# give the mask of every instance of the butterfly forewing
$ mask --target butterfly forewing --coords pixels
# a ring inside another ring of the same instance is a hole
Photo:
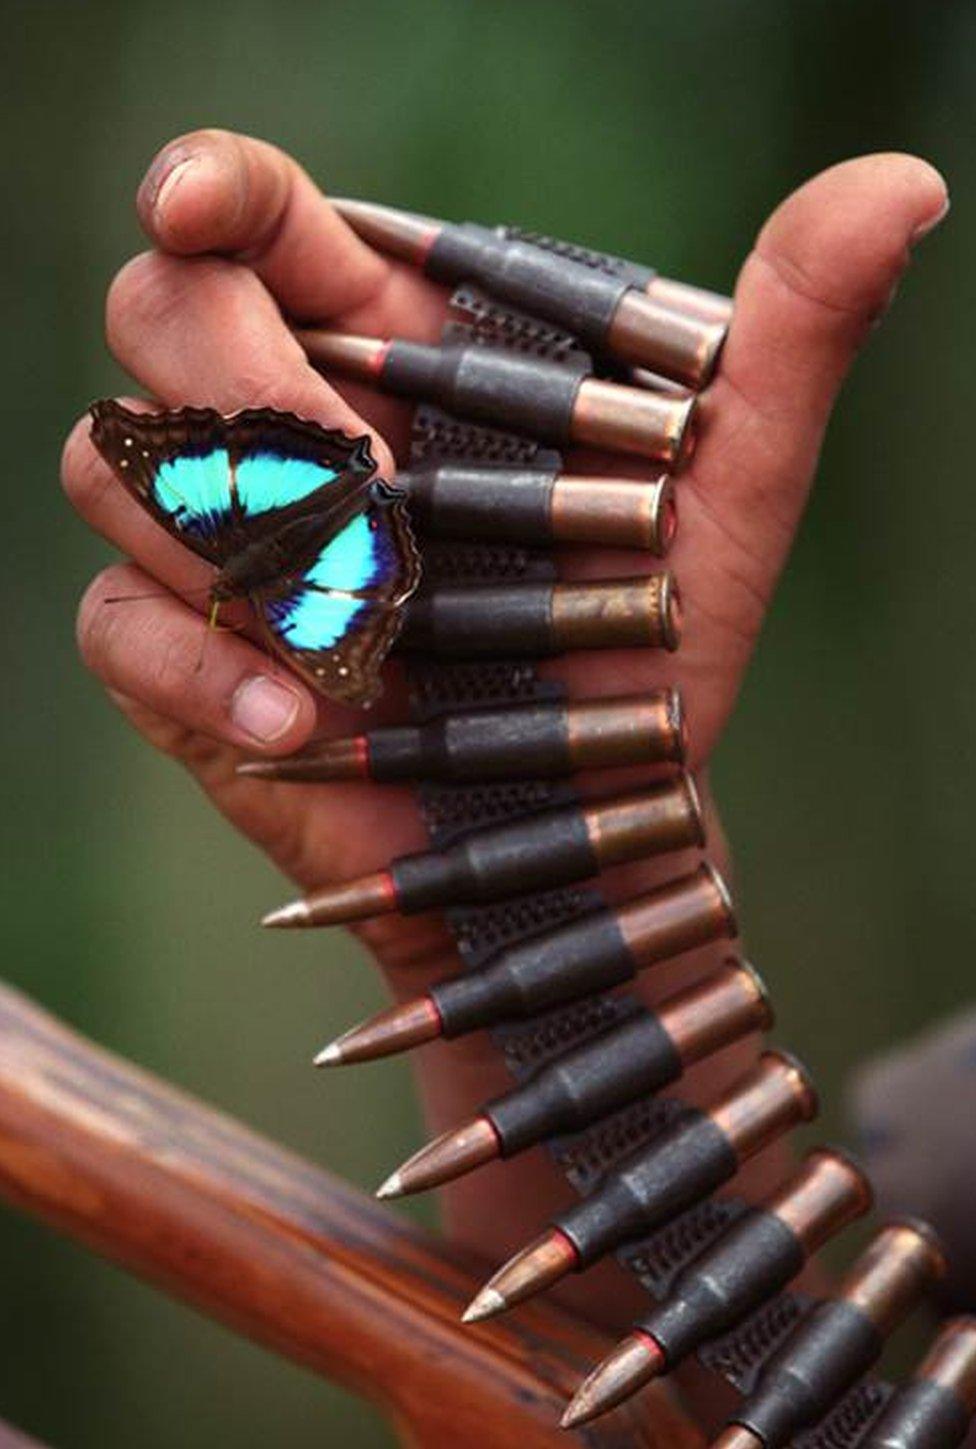
[[[136,413],[111,400],[93,405],[93,442],[128,489],[168,531],[209,561],[220,564],[251,539],[273,528],[279,512],[307,502],[338,479],[368,478],[375,468],[366,437],[353,439],[290,415],[265,409],[246,410],[226,419],[214,410],[189,408],[161,413]]]
[[[173,536],[220,569],[258,544],[263,559],[271,542],[284,557],[278,582],[247,585],[270,642],[320,691],[351,702],[364,702],[378,691],[378,669],[399,628],[398,605],[413,592],[419,579],[419,560],[401,495],[382,484],[365,486],[375,467],[366,436],[354,439],[289,414],[263,409],[246,410],[227,418],[210,409],[187,408],[163,413],[139,413],[107,400],[92,406],[92,441],[131,494]]]

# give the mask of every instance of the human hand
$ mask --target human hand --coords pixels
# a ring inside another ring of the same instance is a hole
[[[893,154],[844,163],[807,184],[773,214],[739,276],[735,316],[719,375],[702,400],[699,447],[677,486],[681,529],[668,563],[681,583],[685,638],[677,655],[637,651],[576,655],[546,665],[578,695],[614,694],[678,684],[691,727],[691,769],[703,771],[729,714],[801,513],[834,397],[865,333],[883,310],[916,240],[944,213],[946,189],[924,162]],[[434,340],[442,323],[447,295],[408,266],[383,258],[354,236],[296,164],[266,144],[218,132],[199,132],[164,148],[139,191],[139,215],[155,249],[129,263],[112,284],[107,328],[113,352],[139,385],[163,405],[268,406],[289,410],[352,433],[371,430],[382,474],[391,475],[391,448],[401,456],[410,426],[407,405],[343,382],[331,385],[310,367],[284,319],[372,334]],[[64,486],[82,516],[130,559],[99,574],[80,605],[79,635],[83,656],[133,723],[153,744],[183,761],[229,820],[259,844],[305,889],[357,875],[425,842],[410,792],[357,784],[299,786],[238,777],[240,758],[290,753],[321,732],[334,734],[358,727],[353,713],[315,698],[299,680],[283,674],[246,635],[220,634],[207,641],[206,668],[199,671],[207,567],[159,529],[118,484],[92,446],[83,421],[65,445]],[[552,1167],[530,1154],[487,1173],[501,1173],[494,1191],[483,1173],[454,1185],[445,1196],[454,1236],[501,1255],[537,1231],[557,1185]],[[419,1075],[433,1129],[455,1125],[506,1084],[496,1057],[479,1037],[424,1049]],[[437,918],[386,918],[360,928],[398,993],[415,994],[456,964],[449,938]],[[593,549],[564,555],[565,572],[586,578],[648,569],[646,556]],[[610,888],[634,892],[680,871],[682,862],[670,859],[615,872]],[[662,967],[640,984],[649,1000],[675,987],[676,973]],[[707,1066],[710,1091],[743,1060],[734,1050]],[[110,609],[107,596],[159,592],[166,595]],[[394,666],[383,714],[400,699]],[[602,465],[591,455],[570,460],[575,472]],[[716,953],[705,952],[679,970],[700,970]],[[604,776],[593,788],[615,789],[620,777]]]

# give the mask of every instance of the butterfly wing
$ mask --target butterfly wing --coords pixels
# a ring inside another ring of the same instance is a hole
[[[378,481],[371,491],[369,505],[324,545],[311,567],[278,590],[261,594],[253,599],[271,644],[314,688],[344,703],[368,705],[380,691],[379,669],[402,624],[402,605],[416,589],[420,576],[420,559],[412,534],[402,492]]]
[[[401,493],[385,484],[363,488],[375,469],[367,437],[353,438],[290,414],[264,409],[245,410],[227,418],[210,409],[187,408],[161,413],[137,413],[110,399],[92,405],[92,440],[128,491],[171,534],[218,568],[253,542],[269,535],[304,537],[321,522],[324,543],[311,563],[251,597],[270,642],[317,690],[353,703],[367,703],[379,690],[379,668],[400,627],[399,604],[417,588],[421,566]],[[358,501],[365,494],[369,500],[362,512]]]
[[[127,490],[171,534],[208,561],[219,566],[228,556],[274,526],[281,516],[310,503],[313,496],[341,477],[346,485],[370,476],[375,467],[366,437],[354,439],[292,415],[265,409],[245,410],[227,418],[211,409],[186,408],[162,413],[137,413],[110,399],[92,405],[92,440]]]

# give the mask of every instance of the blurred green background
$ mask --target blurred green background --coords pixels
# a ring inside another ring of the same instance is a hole
[[[966,999],[973,945],[971,820],[976,799],[973,515],[970,445],[976,228],[976,8],[963,4],[684,0],[680,3],[319,0],[6,4],[0,6],[7,59],[2,100],[5,463],[3,633],[12,708],[3,716],[6,975],[94,1037],[368,1187],[418,1139],[419,1126],[399,1063],[324,1081],[307,1070],[308,1053],[332,1030],[379,1004],[378,989],[343,936],[271,939],[253,929],[254,903],[282,897],[276,876],[210,814],[188,781],[129,736],[76,662],[71,628],[76,596],[107,552],[70,516],[56,486],[60,436],[88,401],[120,385],[100,339],[102,292],[115,269],[141,245],[130,202],[145,163],[168,136],[206,123],[248,130],[289,147],[326,186],[460,219],[509,219],[656,262],[662,270],[726,290],[761,219],[782,194],[820,166],[865,149],[912,148],[944,168],[955,199],[950,224],[925,246],[893,312],[859,366],[831,431],[812,508],[716,772],[736,856],[747,939],[779,999],[782,1035],[811,1063],[825,1091],[827,1131],[842,1133],[842,1082],[854,1063]],[[374,1446],[391,1442],[372,1412],[7,1212],[0,1219],[0,1412],[56,1446]]]

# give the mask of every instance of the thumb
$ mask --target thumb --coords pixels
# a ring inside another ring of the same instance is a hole
[[[888,304],[915,243],[938,223],[948,210],[947,187],[936,169],[914,156],[887,153],[846,161],[816,176],[787,199],[764,226],[742,270],[736,292],[736,311],[720,374],[707,401],[703,442],[691,468],[693,478],[740,536],[744,522],[755,522],[762,554],[775,571],[763,592],[767,594],[801,512],[833,402],[863,338]]]

